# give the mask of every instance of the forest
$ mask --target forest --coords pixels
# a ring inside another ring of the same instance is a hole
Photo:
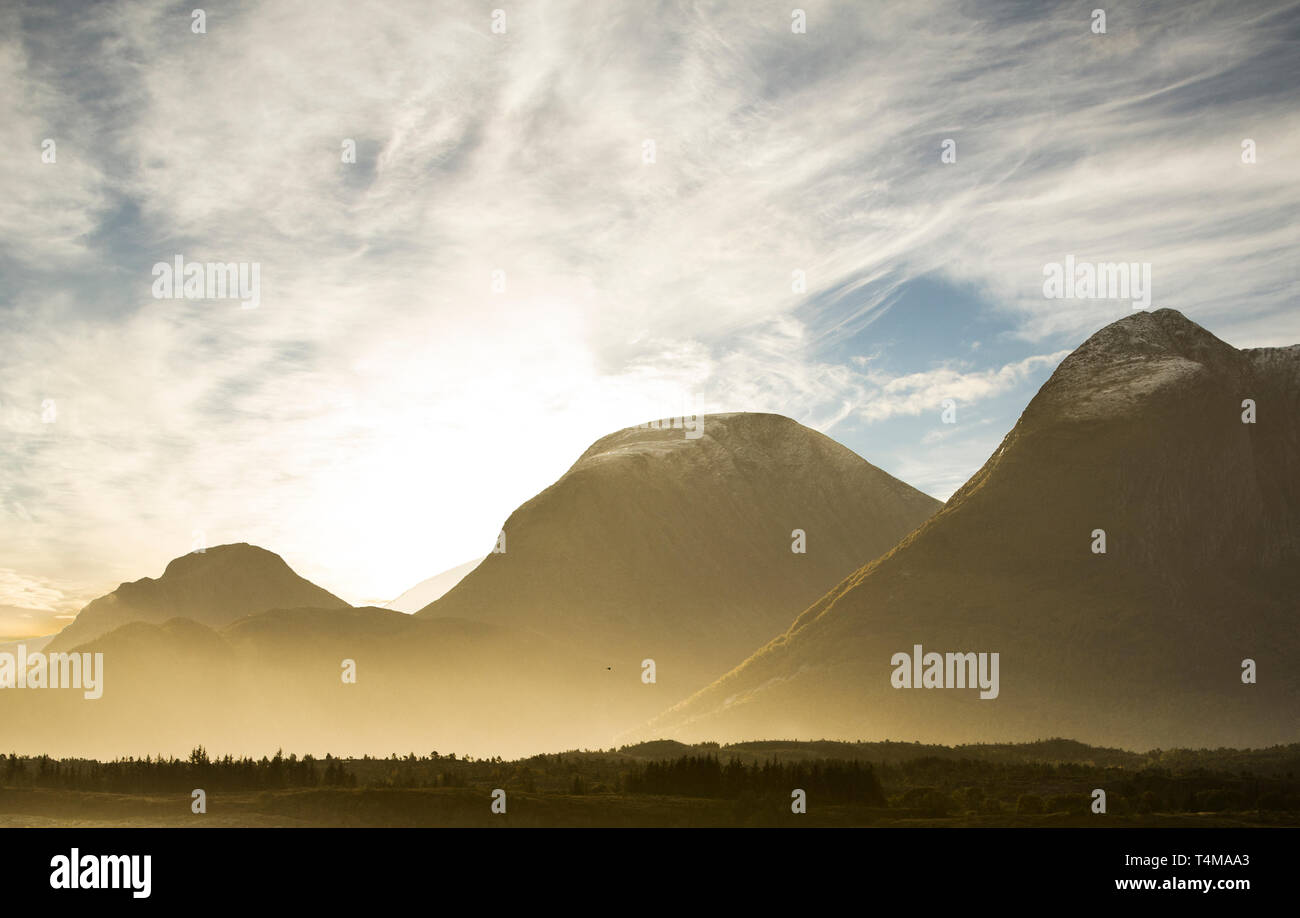
[[[1186,822],[1287,825],[1300,820],[1300,745],[1260,750],[1157,750],[1143,754],[1094,748],[1062,739],[1033,744],[945,747],[898,743],[823,743],[771,742],[690,746],[664,741],[604,750],[538,755],[510,761],[435,752],[345,759],[278,752],[270,758],[212,756],[200,746],[186,758],[149,757],[101,761],[0,754],[0,825],[30,824],[26,817],[55,813],[107,819],[106,825],[140,820],[184,825],[190,792],[201,787],[226,820],[278,824],[492,824],[488,797],[503,788],[510,799],[511,824],[769,825],[803,818],[806,824],[861,825],[936,825],[1108,824],[1180,824]],[[1096,789],[1105,790],[1106,813],[1091,808]],[[802,790],[808,812],[793,812],[794,792]]]

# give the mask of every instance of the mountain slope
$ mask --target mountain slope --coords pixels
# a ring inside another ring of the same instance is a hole
[[[447,570],[422,581],[387,603],[382,607],[413,614],[443,596],[481,563],[483,559],[479,558]]]
[[[49,644],[49,650],[67,650],[133,621],[159,623],[175,618],[186,618],[213,627],[220,627],[246,615],[274,608],[305,607],[348,607],[347,603],[297,575],[277,554],[244,542],[213,547],[172,560],[159,579],[148,578],[121,584],[118,589],[89,603]]]
[[[1144,748],[1154,745],[1259,745],[1296,739],[1300,704],[1300,346],[1237,351],[1176,311],[1133,314],[1099,331],[1063,361],[986,464],[929,522],[885,556],[859,570],[812,605],[782,634],[721,679],[652,722],[644,735],[715,740],[778,736],[966,742],[1017,741],[1065,734],[1086,742]],[[985,701],[971,689],[893,688],[893,655],[918,645],[926,652],[999,652],[1000,695]],[[1241,683],[1244,658],[1257,661],[1259,684]],[[1258,423],[1242,424],[1243,398],[1256,401]],[[1096,529],[1106,531],[1106,553],[1092,552]]]
[[[655,660],[657,682],[641,694],[647,715],[714,678],[788,625],[790,611],[807,605],[849,571],[887,550],[941,506],[939,502],[881,471],[835,441],[779,415],[739,413],[704,416],[700,438],[687,438],[681,427],[629,428],[602,438],[587,450],[561,479],[515,511],[505,525],[506,552],[491,554],[449,593],[416,614],[421,618],[446,616],[534,630],[599,659],[638,684],[644,658]],[[792,551],[795,529],[806,533],[806,553]]]

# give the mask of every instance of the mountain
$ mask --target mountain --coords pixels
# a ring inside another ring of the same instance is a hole
[[[850,571],[884,552],[943,505],[875,467],[844,446],[788,418],[772,414],[736,413],[703,416],[695,431],[660,423],[621,430],[595,442],[559,480],[515,511],[503,527],[505,551],[492,553],[445,596],[418,612],[417,618],[454,617],[538,632],[608,665],[619,677],[641,687],[642,661],[654,660],[656,681],[641,688],[637,706],[644,718],[718,676],[788,625],[791,611],[806,606]],[[802,530],[805,552],[794,552],[795,530]]]
[[[298,754],[371,755],[433,751],[512,756],[586,745],[612,736],[627,725],[621,714],[634,687],[623,684],[597,660],[585,658],[538,634],[456,619],[418,619],[393,609],[334,607],[266,610],[217,628],[181,617],[158,623],[134,621],[72,649],[102,655],[102,695],[90,700],[78,689],[0,690],[0,717],[8,750],[105,758],[150,753],[184,756],[198,744],[220,754],[270,756],[280,747]],[[355,681],[343,681],[345,660],[355,673]]]
[[[596,442],[559,482],[518,510],[507,523],[507,551],[466,567],[460,584],[416,615],[374,607],[354,608],[296,576],[276,554],[247,545],[224,546],[174,560],[160,579],[136,581],[90,604],[48,650],[104,651],[103,697],[87,701],[79,691],[0,692],[0,720],[14,749],[106,757],[156,751],[182,755],[199,743],[222,753],[272,754],[276,748],[335,755],[439,750],[486,755],[522,755],[554,749],[598,746],[719,674],[788,623],[789,610],[808,603],[859,563],[886,550],[941,505],[827,438],[775,414],[706,416],[702,437],[687,439],[681,429],[627,429]],[[649,655],[658,663],[657,683],[642,683],[640,662]],[[791,552],[793,529],[806,530],[807,553]],[[461,573],[450,571],[411,592],[448,584]],[[344,660],[356,665],[356,683],[342,681]]]
[[[884,556],[862,567],[806,609],[786,630],[733,670],[637,732],[647,736],[715,740],[774,737],[917,740],[942,743],[1023,741],[1062,735],[1093,744],[1146,748],[1156,745],[1257,746],[1296,740],[1300,723],[1300,346],[1237,350],[1172,309],[1129,315],[1097,332],[1062,362],[985,465],[928,522]],[[911,653],[917,644],[927,653],[999,653],[998,697],[980,700],[977,689],[893,687],[895,653]],[[1243,684],[1243,659],[1257,664],[1257,684]],[[1242,423],[1246,398],[1255,401],[1256,423]],[[1105,553],[1096,552],[1095,529],[1105,532]]]
[[[422,581],[386,604],[382,607],[408,613],[414,613],[443,596],[481,563],[483,558],[462,564]]]
[[[275,608],[306,607],[339,608],[350,604],[297,575],[278,554],[244,543],[213,547],[172,560],[159,579],[147,578],[120,585],[115,591],[92,601],[47,645],[50,651],[65,651],[131,622],[161,623],[173,618],[184,618],[213,627],[223,626],[246,615]]]

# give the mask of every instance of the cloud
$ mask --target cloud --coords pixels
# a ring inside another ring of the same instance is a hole
[[[68,602],[62,591],[8,568],[0,568],[0,605],[19,608],[26,612],[59,613],[68,611]]]
[[[1054,367],[1071,351],[1063,350],[1051,354],[1030,356],[1020,361],[984,371],[966,372],[948,366],[894,377],[878,372],[867,373],[867,378],[874,388],[859,412],[866,420],[875,421],[899,415],[917,415],[941,410],[945,401],[951,399],[959,406],[984,400],[1007,392],[1021,385],[1037,371]]]
[[[60,589],[41,579],[31,577],[10,568],[0,568],[0,639],[19,639],[47,634],[62,628],[73,617],[81,604],[75,597],[70,597]]]
[[[1077,5],[807,4],[808,34],[792,34],[787,11],[736,4],[531,4],[510,10],[506,35],[490,32],[490,10],[473,3],[301,4],[272,1],[209,9],[206,35],[191,33],[189,11],[161,1],[94,6],[43,4],[0,12],[0,134],[5,150],[0,221],[0,435],[0,547],[23,576],[106,585],[156,572],[195,539],[265,543],[320,583],[348,597],[389,595],[484,550],[510,509],[552,481],[593,440],[615,428],[676,412],[689,399],[727,410],[779,410],[826,431],[1010,393],[1129,303],[1043,300],[1041,265],[1065,258],[1152,262],[1155,306],[1175,306],[1241,346],[1300,340],[1296,269],[1297,63],[1289,40],[1298,9],[1153,2],[1108,8],[1108,35],[1094,35]],[[1006,321],[1021,349],[1008,357],[990,341],[887,372],[839,349],[848,340],[877,354],[885,345],[862,336],[922,276],[976,291],[982,309]],[[150,267],[179,253],[193,260],[260,263],[263,305],[152,299]],[[962,453],[927,458],[969,475],[983,458]],[[39,161],[44,137],[58,142],[57,164]],[[1241,163],[1240,142],[1257,141],[1258,163]],[[944,138],[957,141],[957,163],[939,162]],[[341,162],[344,140],[356,141],[358,162]]]

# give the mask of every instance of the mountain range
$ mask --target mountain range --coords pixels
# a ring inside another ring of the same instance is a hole
[[[821,434],[775,414],[704,415],[693,430],[658,422],[618,431],[594,443],[558,481],[510,515],[493,554],[417,586],[404,600],[436,595],[415,614],[353,606],[295,574],[277,554],[248,544],[219,546],[172,560],[161,576],[127,583],[89,604],[45,649],[104,652],[106,691],[96,702],[68,692],[0,691],[0,718],[11,746],[21,751],[101,756],[186,751],[196,745],[239,754],[286,749],[341,754],[450,750],[498,756],[609,744],[614,738],[728,742],[767,738],[918,741],[943,744],[1029,741],[1058,735],[1107,746],[1251,746],[1294,741],[1300,720],[1300,346],[1237,350],[1172,309],[1136,313],[1102,328],[1062,361],[982,468],[943,506]],[[998,667],[995,698],[970,686],[940,688],[977,657]]]
[[[422,749],[429,744],[482,754],[523,754],[549,748],[599,744],[699,688],[784,626],[789,613],[833,585],[840,571],[888,548],[941,505],[823,436],[781,416],[740,414],[704,417],[705,436],[691,441],[671,429],[632,428],[598,441],[554,487],[516,511],[505,524],[510,538],[443,597],[414,615],[373,607],[355,608],[298,576],[275,553],[247,544],[217,546],[173,560],[161,576],[128,583],[89,604],[48,646],[49,652],[104,652],[109,688],[92,704],[72,693],[0,694],[11,728],[37,750],[127,755],[144,748],[184,751],[198,744],[256,754],[279,747],[336,754]],[[643,681],[640,663],[648,655],[662,666],[655,681]],[[806,526],[805,552],[793,552],[791,533]],[[419,585],[413,594],[453,579],[455,570]],[[356,682],[342,682],[344,660],[355,664]],[[739,593],[727,587],[753,580]]]
[[[967,742],[1031,740],[1055,735],[1118,746],[1264,745],[1296,740],[1300,711],[1300,346],[1238,351],[1172,309],[1131,315],[1100,330],[1061,363],[987,462],[930,520],[889,552],[851,573],[735,669],[642,729],[644,735],[719,741],[766,736]],[[970,689],[895,688],[893,656],[919,646],[926,652],[999,653],[1000,693],[991,700]],[[1247,660],[1255,661],[1257,683],[1242,682]]]

